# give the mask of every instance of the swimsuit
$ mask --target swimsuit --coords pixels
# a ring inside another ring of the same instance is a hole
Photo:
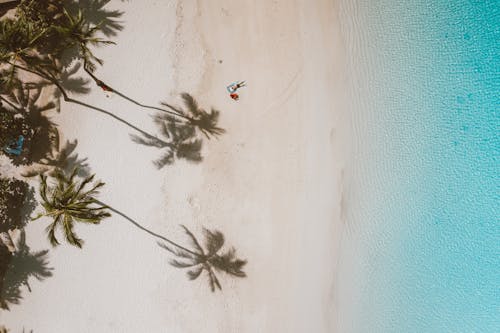
[[[20,135],[17,141],[18,142],[13,142],[13,143],[3,148],[4,151],[10,154],[12,154],[18,156],[21,154],[24,141],[24,136]],[[15,147],[10,147],[14,145],[15,143]]]

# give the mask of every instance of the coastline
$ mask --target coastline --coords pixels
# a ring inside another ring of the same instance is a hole
[[[436,1],[397,2],[387,1],[375,3],[363,1],[342,1],[343,32],[352,66],[351,98],[353,137],[353,149],[346,168],[348,215],[347,240],[342,246],[340,267],[344,273],[337,282],[343,305],[339,306],[340,332],[446,332],[465,331],[496,332],[498,328],[498,217],[498,111],[498,37],[498,12],[494,2],[486,1],[481,3]],[[349,292],[344,286],[357,285]]]

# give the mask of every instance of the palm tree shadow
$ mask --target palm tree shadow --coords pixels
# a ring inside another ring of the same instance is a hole
[[[158,169],[163,168],[164,166],[173,164],[176,159],[184,159],[191,162],[202,162],[201,152],[202,146],[202,140],[196,137],[196,133],[193,127],[187,124],[174,122],[170,117],[163,114],[158,114],[153,117],[154,121],[159,128],[161,134],[164,139],[158,140],[155,136],[154,138],[135,135],[131,135],[131,139],[135,142],[142,145],[159,148],[163,150],[161,157],[153,162]]]
[[[0,325],[0,333],[8,333],[12,331],[6,328],[2,325],[1,327]],[[31,333],[35,332],[33,330],[29,330],[29,332],[25,330],[25,329],[23,326],[22,333]]]
[[[139,229],[163,241],[158,243],[158,245],[171,253],[179,259],[170,260],[170,264],[178,268],[191,268],[187,273],[189,280],[194,280],[200,276],[202,272],[206,272],[209,280],[209,284],[212,292],[217,288],[221,291],[222,287],[215,272],[223,272],[231,276],[243,278],[247,276],[242,268],[246,265],[247,261],[236,257],[236,250],[232,247],[225,251],[222,251],[225,240],[223,235],[219,230],[211,231],[204,228],[205,241],[204,243],[206,250],[202,248],[200,244],[190,230],[182,224],[182,227],[188,236],[194,249],[190,249],[171,240],[146,228],[122,212],[99,201],[96,201],[100,204],[104,205],[111,211],[121,216]]]
[[[23,174],[24,177],[31,177],[43,174],[47,174],[54,177],[57,172],[61,172],[65,175],[70,175],[76,168],[78,177],[86,178],[92,174],[86,158],[81,158],[77,152],[75,152],[78,142],[75,138],[74,142],[67,140],[63,146],[56,150],[56,149],[47,154],[45,158],[42,159],[37,163],[27,168]]]
[[[78,95],[88,94],[91,90],[89,86],[90,81],[81,77],[74,77],[79,71],[82,66],[80,62],[75,62],[73,65],[65,67],[59,71],[58,76],[61,85],[65,90],[74,94],[80,94]],[[56,98],[61,98],[60,92],[56,89]]]
[[[214,230],[213,231],[203,228],[204,238],[203,247],[190,230],[183,225],[181,225],[188,237],[193,248],[192,250],[187,251],[183,249],[174,248],[168,244],[158,242],[158,245],[178,258],[170,260],[170,264],[175,267],[182,269],[188,269],[187,274],[189,280],[196,280],[204,271],[207,277],[211,291],[213,292],[217,289],[222,290],[222,286],[216,273],[224,273],[230,276],[242,278],[247,276],[243,269],[248,261],[236,258],[236,250],[232,247],[224,251],[222,249],[225,242],[225,237],[220,231]]]
[[[155,110],[161,112],[155,117],[160,117],[165,121],[177,123],[182,123],[195,129],[200,131],[208,139],[219,136],[225,133],[224,129],[217,126],[219,119],[220,111],[213,108],[209,112],[199,107],[197,102],[191,94],[182,92],[181,97],[186,107],[186,110],[165,102],[161,102],[161,104],[168,109],[143,104],[120,92],[113,88],[112,89],[113,93],[141,107]],[[99,80],[91,73],[88,74],[97,82],[104,83]]]
[[[22,291],[24,287],[31,292],[29,281],[32,277],[40,282],[52,276],[52,270],[54,269],[49,267],[48,254],[48,250],[36,251],[31,251],[30,247],[26,244],[26,239],[25,232],[22,231],[17,246],[17,250],[10,258],[3,280],[0,296],[0,307],[8,310],[10,304],[19,304],[22,299]]]
[[[80,0],[78,1],[72,0],[67,2],[66,8],[73,13],[77,13],[80,9],[86,21],[95,26],[99,26],[101,32],[107,37],[115,37],[119,31],[123,30],[124,26],[122,22],[118,20],[123,16],[123,12],[118,10],[108,10],[104,8],[111,0]]]
[[[158,148],[164,150],[162,156],[153,163],[159,168],[172,164],[177,159],[184,159],[191,162],[201,162],[203,158],[201,152],[203,142],[198,133],[204,134],[207,139],[223,134],[225,130],[217,126],[220,111],[212,109],[211,112],[207,112],[199,107],[195,99],[189,93],[183,93],[181,96],[187,109],[174,106],[164,102],[161,104],[170,109],[172,111],[159,113],[153,115],[153,119],[158,128],[163,140],[159,142],[156,138],[148,138],[135,135],[131,135],[132,140],[139,144]]]
[[[217,137],[225,133],[225,129],[218,127],[220,112],[212,107],[209,113],[204,109],[200,107],[198,103],[193,96],[185,92],[180,95],[185,105],[185,109],[163,102],[160,104],[168,108],[181,117],[188,120],[188,123],[196,129],[198,129],[208,140],[212,137]]]

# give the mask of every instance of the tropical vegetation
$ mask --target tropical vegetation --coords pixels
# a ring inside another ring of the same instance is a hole
[[[159,168],[172,164],[177,158],[200,163],[203,140],[221,136],[226,131],[218,126],[219,111],[213,108],[208,111],[200,107],[192,94],[182,93],[183,108],[166,102],[155,105],[149,105],[131,98],[97,76],[98,69],[105,62],[93,53],[95,47],[114,44],[111,39],[124,26],[116,19],[121,18],[122,12],[104,9],[108,0],[91,0],[82,2],[75,0],[19,0],[13,15],[0,17],[0,155],[6,156],[14,166],[23,166],[22,173],[25,177],[38,176],[41,212],[34,218],[29,218],[37,204],[34,198],[34,189],[27,180],[0,177],[0,271],[1,307],[8,308],[8,303],[15,304],[21,299],[20,287],[26,285],[29,276],[42,280],[50,276],[46,251],[37,252],[29,251],[23,229],[29,221],[44,218],[50,221],[46,231],[49,242],[54,246],[60,245],[59,230],[68,244],[81,248],[84,242],[75,231],[76,224],[99,224],[113,212],[128,218],[97,199],[104,183],[96,181],[84,159],[79,158],[75,151],[76,141],[61,145],[57,127],[45,113],[49,111],[60,111],[62,100],[105,114],[134,130],[133,141],[139,144],[156,147],[163,153],[154,163]],[[225,239],[221,232],[204,229],[203,248],[188,227],[182,226],[189,238],[192,248],[185,247],[165,237],[150,231],[129,219],[138,227],[161,240],[161,246],[177,257],[170,262],[175,267],[188,269],[188,279],[195,280],[205,272],[211,291],[222,288],[217,274],[222,273],[235,277],[244,277],[245,260],[237,259],[235,249],[224,247]],[[142,109],[156,110],[152,120],[157,126],[158,134],[152,134],[100,107],[88,104],[74,97],[91,91],[87,84],[92,81],[99,87],[115,94]],[[22,135],[23,143],[19,154],[11,154],[6,148]],[[20,230],[22,237],[16,245],[11,235],[14,230]],[[76,77],[80,73],[86,77]],[[30,265],[22,266],[29,261]]]
[[[74,230],[74,223],[78,222],[92,224],[98,224],[105,218],[112,215],[106,211],[107,207],[98,203],[96,197],[99,193],[99,189],[104,186],[104,182],[94,182],[94,174],[79,182],[75,180],[78,171],[76,168],[68,178],[62,171],[55,174],[56,184],[52,186],[48,184],[46,175],[40,175],[40,196],[42,200],[41,204],[45,212],[39,214],[35,219],[45,216],[51,217],[52,222],[47,228],[47,233],[50,243],[55,246],[60,244],[55,234],[57,228],[61,228],[68,243],[81,248],[83,244],[83,240],[78,238]]]

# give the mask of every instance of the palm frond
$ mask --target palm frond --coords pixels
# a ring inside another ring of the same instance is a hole
[[[90,175],[78,183],[76,179],[79,170],[75,168],[69,177],[64,174],[61,170],[56,170],[54,177],[56,184],[50,188],[47,183],[47,176],[41,175],[40,195],[42,199],[42,206],[45,211],[42,215],[50,217],[54,220],[47,228],[48,238],[53,246],[60,245],[55,235],[56,228],[60,225],[62,228],[66,239],[69,244],[82,248],[83,242],[74,231],[74,221],[78,222],[94,224],[99,224],[103,219],[112,215],[107,211],[108,207],[100,203],[95,197],[104,183],[94,181],[94,175]]]
[[[73,217],[69,214],[65,214],[63,219],[63,223],[64,233],[67,241],[72,245],[78,246],[80,248],[82,247],[83,241],[77,237],[75,233],[74,232]]]
[[[55,230],[57,227],[61,218],[61,216],[60,215],[55,217],[53,222],[46,228],[48,238],[52,246],[56,246],[60,244],[55,235]]]

